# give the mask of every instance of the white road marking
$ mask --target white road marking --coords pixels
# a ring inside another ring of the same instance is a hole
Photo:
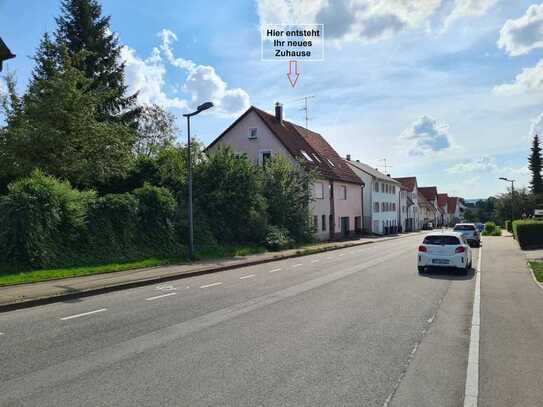
[[[167,297],[172,295],[176,295],[178,293],[174,292],[169,292],[171,293],[168,293],[160,295],[147,298],[146,297],[146,301],[151,301],[165,297]]]
[[[332,256],[328,256],[328,257],[325,258],[327,259],[333,259],[333,257]]]
[[[177,289],[172,285],[158,285],[156,288],[156,290],[172,291]]]
[[[301,266],[304,264],[300,263],[297,263],[299,264],[292,265],[292,268],[296,268]]]
[[[345,255],[343,252],[342,254],[340,254],[336,257],[341,257]]]
[[[0,332],[0,336],[4,335],[4,333],[2,332]]]
[[[201,289],[215,286],[222,285],[222,282],[216,282],[214,283],[209,284],[201,286],[200,287]]]
[[[316,259],[314,260],[312,260],[311,263],[316,263],[320,261],[321,260]]]
[[[107,310],[107,308],[104,308],[100,309],[83,313],[60,318],[60,320],[68,320],[85,316],[90,315],[97,313],[103,312]]]
[[[479,363],[480,322],[480,288],[482,253],[482,247],[479,251],[478,263],[476,273],[476,278],[474,298],[471,329],[468,359],[468,364],[466,374],[465,392],[464,401],[464,407],[478,407],[478,401]]]
[[[245,279],[251,278],[255,277],[255,274],[249,274],[251,275],[247,275],[240,277],[240,280]]]
[[[281,268],[275,268],[277,269],[273,269],[269,271],[269,273],[273,273],[281,270]]]

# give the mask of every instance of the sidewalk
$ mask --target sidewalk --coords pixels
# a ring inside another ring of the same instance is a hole
[[[421,232],[415,232],[396,236],[384,237],[367,237],[349,241],[339,242],[329,242],[315,245],[305,248],[266,253],[235,258],[229,258],[212,261],[205,261],[188,264],[149,268],[91,275],[0,287],[0,312],[88,295],[92,295],[166,281],[193,275],[216,272],[304,255],[402,238],[416,235]]]
[[[512,237],[484,237],[483,246],[481,280],[481,323],[479,369],[479,407],[537,407],[543,404],[543,291],[534,283],[527,265],[526,257]]]

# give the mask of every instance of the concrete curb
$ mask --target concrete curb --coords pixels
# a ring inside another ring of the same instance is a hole
[[[535,275],[535,273],[531,265],[530,264],[530,259],[527,263],[530,274],[535,284],[542,290],[543,290],[543,283],[540,283],[537,279]]]
[[[373,241],[360,242],[338,246],[325,247],[312,250],[308,249],[299,253],[294,253],[286,255],[280,255],[269,258],[262,259],[258,259],[237,264],[230,264],[222,266],[206,267],[186,272],[179,272],[168,275],[164,275],[125,282],[73,292],[56,295],[37,297],[29,299],[22,298],[12,302],[0,304],[0,313],[57,302],[73,300],[73,299],[102,294],[110,292],[133,288],[180,279],[201,275],[214,273],[239,268],[247,267],[282,260],[349,248],[404,238],[414,236],[411,234],[407,236],[399,236]]]

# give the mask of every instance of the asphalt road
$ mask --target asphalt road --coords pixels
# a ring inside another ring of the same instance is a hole
[[[451,272],[419,276],[416,269],[415,253],[421,237],[414,236],[368,245],[178,280],[159,286],[150,286],[0,314],[0,405],[13,406],[407,406],[463,406],[474,285],[473,273],[464,278]]]

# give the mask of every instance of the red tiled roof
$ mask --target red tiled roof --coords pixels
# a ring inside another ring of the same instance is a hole
[[[419,191],[418,194],[418,200],[421,205],[422,203],[422,206],[425,206],[430,209],[435,211],[435,209],[431,203],[425,198],[423,194]]]
[[[429,187],[419,187],[418,189],[428,201],[432,202],[436,199],[438,194],[437,189],[437,187],[433,186]]]
[[[413,191],[416,185],[416,177],[403,177],[397,178],[393,178],[398,181],[409,191]]]
[[[447,200],[448,206],[448,213],[450,214],[454,214],[456,210],[457,200],[459,198],[453,197],[448,197],[448,202]]]
[[[438,197],[438,206],[440,207],[444,207],[447,203],[448,199],[448,195],[445,193],[441,193],[437,195]]]
[[[286,148],[293,157],[299,160],[308,168],[314,170],[322,176],[329,179],[363,185],[363,181],[359,178],[330,145],[320,134],[309,130],[285,120],[281,124],[275,116],[253,106],[252,106],[206,148],[208,149],[227,133],[240,119],[253,110],[270,130]],[[307,160],[302,151],[312,158],[312,162]]]

